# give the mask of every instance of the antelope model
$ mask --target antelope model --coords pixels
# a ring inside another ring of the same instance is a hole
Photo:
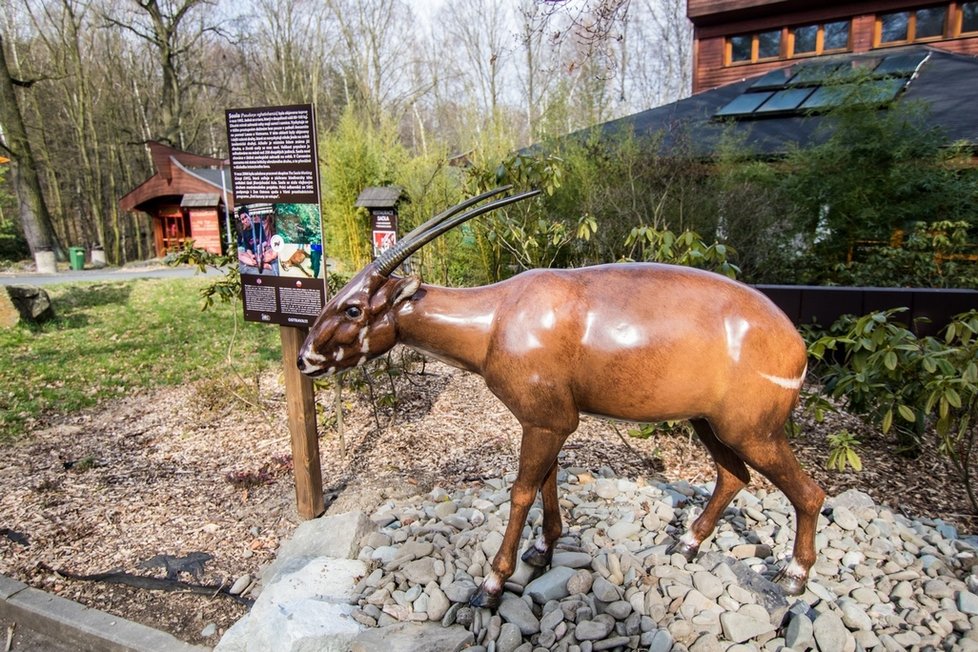
[[[455,366],[482,375],[488,387],[518,419],[523,429],[519,467],[511,492],[511,514],[501,546],[492,563],[492,570],[470,601],[476,607],[497,607],[506,579],[513,573],[523,524],[538,491],[542,492],[544,511],[542,534],[521,557],[532,566],[547,567],[562,529],[557,492],[557,457],[563,443],[577,427],[580,413],[642,423],[688,418],[717,465],[717,485],[702,514],[670,550],[692,560],[735,494],[749,481],[748,465],[760,472],[786,495],[797,513],[793,558],[776,577],[788,594],[802,593],[815,558],[814,535],[824,492],[801,468],[787,442],[783,427],[796,402],[806,373],[806,347],[788,318],[761,293],[720,275],[689,268],[660,264],[613,264],[566,270],[535,269],[487,287],[452,289],[423,284],[417,276],[398,277],[391,272],[427,242],[463,222],[498,207],[532,196],[536,191],[501,198],[463,213],[467,209],[508,187],[477,196],[429,220],[359,272],[325,307],[310,330],[297,359],[298,369],[310,376],[333,374],[365,363],[401,343]]]

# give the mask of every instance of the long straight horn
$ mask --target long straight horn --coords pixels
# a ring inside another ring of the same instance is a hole
[[[508,185],[493,189],[476,196],[470,198],[453,207],[449,208],[428,220],[414,229],[402,238],[401,241],[407,243],[429,229],[437,225],[458,213],[490,197],[507,191],[511,189],[513,185]]]
[[[540,194],[540,190],[532,190],[523,193],[501,198],[467,212],[442,221],[436,225],[410,239],[403,240],[380,256],[376,262],[377,268],[380,273],[387,276],[399,265],[424,245],[446,232],[469,220],[496,209]]]

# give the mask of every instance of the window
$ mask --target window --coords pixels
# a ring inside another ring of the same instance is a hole
[[[749,62],[752,58],[752,37],[749,35],[732,36],[729,40],[730,58],[731,63],[740,62]]]
[[[758,59],[776,58],[780,56],[781,52],[781,30],[775,30],[771,31],[763,32],[758,35]]]
[[[877,45],[887,45],[939,38],[945,36],[948,10],[948,6],[938,6],[909,11],[894,12],[880,15],[877,19]]]
[[[751,63],[761,60],[767,60],[781,58],[781,41],[782,31],[778,29],[752,34],[739,35],[728,37],[726,41],[726,64]]]
[[[749,34],[744,34],[727,37],[725,62],[727,66],[796,57],[814,56],[826,53],[846,51],[850,49],[850,19],[794,27],[786,30],[778,29]]]
[[[921,9],[916,11],[915,39],[940,37],[944,36],[947,11],[947,7],[934,7],[936,8]]]
[[[800,26],[789,30],[792,38],[789,57],[816,55],[834,51],[846,51],[849,47],[850,20],[843,20],[823,24]]]
[[[978,2],[964,2],[960,4],[961,20],[960,32],[961,34],[978,32]]]
[[[824,24],[824,45],[823,49],[826,51],[833,50],[843,50],[849,48],[850,20],[845,20]]]
[[[888,43],[901,42],[909,40],[909,12],[898,12],[883,15],[879,18],[880,32],[879,43]]]
[[[793,54],[797,55],[808,54],[817,54],[817,47],[818,25],[812,25],[797,28],[793,30],[794,39]]]

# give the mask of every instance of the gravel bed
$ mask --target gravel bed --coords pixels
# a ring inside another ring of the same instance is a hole
[[[396,623],[433,621],[470,630],[473,652],[639,650],[662,651],[839,650],[978,650],[978,577],[973,572],[978,542],[942,520],[910,519],[878,505],[865,493],[851,490],[828,500],[818,523],[817,546],[819,558],[805,594],[789,599],[771,580],[790,553],[794,510],[780,492],[763,489],[740,492],[693,564],[665,550],[703,508],[712,486],[620,479],[607,467],[594,474],[578,467],[560,472],[561,509],[565,527],[550,570],[541,576],[522,563],[508,583],[498,611],[469,608],[467,601],[489,570],[508,517],[510,476],[463,489],[436,488],[428,494],[382,504],[370,517],[381,529],[365,538],[358,558],[371,569],[357,587],[360,597],[353,617],[363,625],[397,631]],[[543,519],[539,502],[531,511],[523,542],[535,539]]]

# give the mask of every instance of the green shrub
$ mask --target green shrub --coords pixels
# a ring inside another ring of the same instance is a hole
[[[957,473],[974,508],[978,512],[978,494],[973,487],[972,464],[977,431],[973,419],[978,402],[978,312],[974,311],[957,316],[944,330],[942,337],[919,337],[892,319],[902,308],[853,318],[845,318],[833,325],[830,334],[819,337],[809,344],[809,352],[820,364],[813,370],[820,379],[823,391],[853,412],[868,417],[885,434],[894,431],[900,452],[916,455],[928,442],[929,433],[936,435],[939,452],[946,456]]]
[[[873,248],[864,260],[858,260],[837,266],[834,280],[843,285],[948,288],[959,288],[978,287],[978,267],[965,256],[974,250],[968,241],[969,224],[964,221],[938,221],[933,223],[919,222],[912,224],[901,246],[881,246]]]

